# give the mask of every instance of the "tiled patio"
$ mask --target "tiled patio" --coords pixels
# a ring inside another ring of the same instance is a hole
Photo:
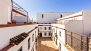
[[[38,40],[38,44],[37,51],[58,51],[54,43],[51,38],[46,38],[40,37]]]

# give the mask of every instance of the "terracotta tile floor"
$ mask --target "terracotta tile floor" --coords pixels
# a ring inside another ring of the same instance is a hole
[[[57,48],[56,48],[54,43],[51,38],[47,38],[39,37],[38,40],[38,44],[37,51],[58,51]]]

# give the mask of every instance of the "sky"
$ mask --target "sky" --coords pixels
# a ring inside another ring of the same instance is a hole
[[[12,0],[14,1],[23,8],[27,11],[28,11],[29,18],[35,20],[36,20],[37,16],[37,13],[40,12],[44,13],[47,12],[61,12],[59,13],[66,12],[79,12],[83,10],[91,10],[91,0]]]

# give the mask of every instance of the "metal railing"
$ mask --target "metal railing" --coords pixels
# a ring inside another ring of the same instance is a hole
[[[84,35],[71,32],[66,30],[66,44],[67,44],[75,51],[90,51],[90,45],[91,47],[90,40],[91,38]]]
[[[12,1],[13,7],[15,7],[20,10],[27,13],[27,11],[16,3],[17,2]]]

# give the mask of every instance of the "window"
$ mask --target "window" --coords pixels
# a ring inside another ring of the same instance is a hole
[[[49,27],[49,30],[51,30],[51,27]]]
[[[35,33],[35,42],[37,37],[36,36],[36,30]]]
[[[46,30],[46,27],[44,27],[44,30]]]
[[[39,28],[42,29],[42,27]]]
[[[46,37],[46,32],[44,34]]]
[[[49,31],[49,36],[51,36],[51,33]]]
[[[28,51],[30,47],[30,37],[28,40]]]
[[[35,39],[36,37],[36,30],[35,32]]]
[[[61,43],[59,43],[59,51],[61,51]]]
[[[32,36],[32,41],[34,41],[34,33]]]
[[[22,51],[22,47],[19,47],[21,48],[17,51]]]
[[[42,19],[44,17],[42,13]]]
[[[60,18],[62,18],[62,15],[60,13]]]
[[[61,38],[61,31],[59,31],[59,35]]]

